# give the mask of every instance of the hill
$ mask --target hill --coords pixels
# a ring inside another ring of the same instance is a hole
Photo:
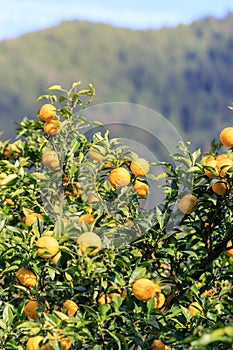
[[[136,103],[157,110],[172,122],[185,139],[189,139],[196,145],[204,147],[209,135],[215,135],[224,126],[230,124],[232,115],[227,106],[233,102],[233,81],[232,60],[233,38],[232,30],[233,14],[229,13],[224,19],[216,19],[211,17],[195,22],[190,25],[180,25],[174,28],[163,28],[159,30],[152,30],[140,31],[81,21],[62,22],[59,26],[37,32],[24,35],[16,39],[0,41],[0,109],[1,113],[0,128],[4,130],[4,138],[11,136],[14,126],[8,121],[21,119],[25,116],[35,116],[36,99],[49,86],[58,83],[68,88],[73,81],[81,80],[85,84],[91,83],[97,88],[97,95],[95,103],[118,101]]]

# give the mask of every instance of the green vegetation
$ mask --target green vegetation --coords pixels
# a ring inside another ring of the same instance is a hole
[[[1,116],[0,127],[4,130],[6,135],[10,135],[12,128],[8,120],[21,120],[23,116],[32,116],[34,109],[34,102],[39,94],[43,92],[47,86],[59,82],[64,86],[69,86],[75,77],[84,83],[91,80],[98,89],[96,103],[119,101],[126,101],[143,105],[156,110],[170,120],[185,138],[192,140],[193,145],[208,147],[207,141],[223,124],[227,124],[230,117],[227,106],[232,103],[233,79],[233,74],[229,68],[231,64],[233,43],[232,28],[233,15],[229,14],[225,19],[208,18],[195,22],[189,26],[181,25],[174,28],[164,28],[160,30],[135,31],[121,28],[116,28],[108,25],[77,21],[65,22],[56,27],[38,32],[25,35],[15,40],[5,40],[0,43],[0,104]]]
[[[198,149],[191,153],[186,143],[180,143],[178,152],[171,157],[172,162],[154,163],[136,156],[133,150],[123,145],[107,131],[102,135],[98,132],[88,139],[84,132],[87,126],[97,126],[82,116],[82,110],[91,103],[95,95],[95,90],[91,84],[83,89],[78,82],[72,84],[71,90],[66,90],[57,85],[49,88],[46,95],[39,98],[43,105],[33,119],[24,119],[18,126],[18,139],[13,145],[6,141],[0,145],[0,348],[6,350],[78,350],[229,350],[233,343],[233,301],[232,282],[233,260],[233,233],[232,229],[233,209],[233,147],[233,134],[232,128],[213,135],[224,143],[212,144],[207,157]],[[150,210],[144,209],[143,204],[156,182],[160,183],[165,196],[163,201]],[[48,133],[45,124],[59,121],[59,128],[55,134]],[[151,167],[162,166],[161,172],[156,179],[151,173]],[[221,182],[227,185],[219,195],[213,185]],[[134,188],[140,182],[146,192],[141,193]]]

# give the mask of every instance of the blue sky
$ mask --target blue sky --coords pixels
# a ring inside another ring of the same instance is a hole
[[[187,24],[191,23],[193,20],[211,15],[221,18],[226,15],[228,11],[233,11],[233,0],[116,0],[53,0],[0,0],[0,40],[7,38],[13,38],[25,33],[35,31],[54,26],[65,20],[73,20],[75,19],[88,20],[95,22],[102,22],[134,29],[138,29],[159,28],[165,25],[172,26],[182,23]]]

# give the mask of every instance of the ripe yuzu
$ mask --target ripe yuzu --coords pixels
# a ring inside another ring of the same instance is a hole
[[[90,224],[95,221],[95,220],[92,214],[87,213],[82,215],[78,218],[78,223],[79,225],[83,223],[84,222],[88,224]]]
[[[11,144],[7,145],[4,151],[4,155],[6,158],[10,158],[12,157],[17,158],[19,156],[20,152],[20,151],[16,144],[12,143],[14,144]]]
[[[132,290],[132,294],[139,300],[147,301],[152,298],[154,297],[156,292],[161,292],[161,290],[160,286],[154,283],[154,282],[147,278],[139,278],[133,283]]]
[[[218,195],[222,195],[226,194],[227,190],[228,192],[230,188],[230,184],[226,181],[228,180],[221,179],[223,180],[220,180],[213,184],[212,187],[213,192],[214,192]]]
[[[96,248],[87,255],[93,255],[98,253],[102,246],[101,238],[95,233],[93,232],[88,232],[90,231],[82,233],[79,237],[78,236],[77,243],[79,244],[81,252],[84,253],[89,248]]]
[[[44,339],[44,337],[42,336],[36,336],[29,338],[26,344],[26,350],[37,350],[39,349],[39,345]]]
[[[42,162],[44,166],[49,167],[47,168],[55,169],[60,167],[60,163],[58,155],[55,151],[51,150],[48,150],[44,152],[42,156]]]
[[[149,162],[146,159],[142,158],[136,158],[131,162],[130,167],[130,169],[135,176],[144,176],[149,172],[150,166]]]
[[[155,303],[155,308],[160,308],[164,305],[165,301],[165,296],[164,294],[160,292],[156,292],[154,299]]]
[[[178,203],[178,207],[181,212],[185,214],[190,214],[195,211],[195,210],[197,206],[197,197],[195,195],[191,194],[187,194],[180,198],[180,199]]]
[[[34,287],[36,286],[38,282],[37,277],[31,270],[25,268],[21,268],[16,272],[16,276],[19,282],[24,286],[29,288]]]
[[[127,294],[127,290],[123,288],[118,287],[110,286],[107,292],[100,295],[100,297],[98,299],[98,303],[103,305],[104,304],[110,304],[115,296],[119,296],[123,298],[123,299],[125,298]]]
[[[106,150],[104,146],[100,145],[92,145],[89,150],[88,153],[89,157],[94,160],[98,162],[98,163],[102,163],[103,160],[105,155],[106,155]]]
[[[54,105],[47,103],[48,104],[44,104],[40,109],[39,114],[40,119],[44,121],[52,120],[56,115],[56,107]]]
[[[148,194],[149,190],[149,186],[145,183],[141,181],[137,180],[136,180],[133,186],[133,189],[135,193],[136,191],[139,196],[146,196]]]
[[[223,129],[220,133],[220,140],[223,145],[227,147],[233,147],[233,127],[227,127]]]
[[[30,300],[29,300],[25,306],[23,311],[24,313],[29,319],[36,320],[38,316],[38,313],[36,309],[40,304],[39,303],[36,299],[32,299]]]
[[[79,308],[77,304],[74,301],[70,300],[66,300],[63,304],[62,308],[62,312],[68,314],[68,316],[74,316],[76,312],[77,312]]]
[[[55,256],[59,251],[59,244],[57,240],[53,237],[48,235],[46,235],[41,237],[37,240],[36,244],[38,248],[37,253],[40,257],[45,258],[51,258]]]
[[[51,262],[55,265],[57,265],[62,255],[61,252],[58,252],[53,258],[52,256]]]
[[[209,169],[205,168],[204,169],[204,173],[210,178],[217,176],[216,175],[216,174],[217,173],[213,172],[217,170],[216,165],[217,167],[217,163],[218,161],[214,158],[215,159],[211,158],[209,160],[207,159],[204,165],[205,166],[209,166],[207,167],[213,168],[213,171]]]
[[[109,180],[111,184],[117,188],[121,188],[128,185],[130,183],[131,177],[129,171],[125,168],[121,167],[117,167],[112,170],[109,176]]]
[[[233,163],[232,159],[226,158],[227,159],[222,159],[218,161],[217,160],[217,164],[216,166],[220,176],[223,177],[225,177],[228,170],[232,167],[233,167]]]
[[[192,316],[194,316],[201,313],[202,312],[202,308],[200,304],[197,302],[193,302],[189,305],[188,309]]]
[[[45,122],[44,127],[44,132],[49,135],[57,135],[60,131],[60,121],[56,119],[56,120],[54,119],[52,120],[48,120],[50,121]]]
[[[26,215],[24,219],[24,221],[26,226],[30,226],[34,224],[38,221],[41,223],[44,221],[43,216],[39,213],[33,213]]]
[[[153,341],[151,345],[150,350],[165,350],[165,345],[162,341],[158,339],[159,340],[153,340]]]
[[[228,256],[233,257],[233,248],[229,249],[227,249],[226,252]],[[227,246],[227,248],[233,247],[232,241],[228,241]]]

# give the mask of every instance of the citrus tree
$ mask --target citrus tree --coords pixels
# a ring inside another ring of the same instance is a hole
[[[0,214],[0,348],[21,350],[110,349],[230,349],[233,342],[233,302],[232,298],[233,246],[232,216],[233,126],[222,130],[218,142],[212,142],[208,153],[204,155],[198,150],[191,152],[187,144],[181,143],[169,162],[152,163],[121,143],[119,139],[113,138],[100,122],[93,122],[83,117],[82,112],[93,100],[96,91],[92,85],[83,90],[77,81],[69,91],[57,85],[48,88],[48,94],[39,97],[41,104],[36,117],[32,119],[24,118],[17,126],[17,137],[15,141],[7,140],[1,142],[0,175],[1,209]],[[150,192],[149,179],[161,183],[165,197],[163,202],[148,211],[144,204]],[[163,170],[156,178],[151,172],[151,167],[160,166]],[[101,130],[89,133],[97,127]]]

